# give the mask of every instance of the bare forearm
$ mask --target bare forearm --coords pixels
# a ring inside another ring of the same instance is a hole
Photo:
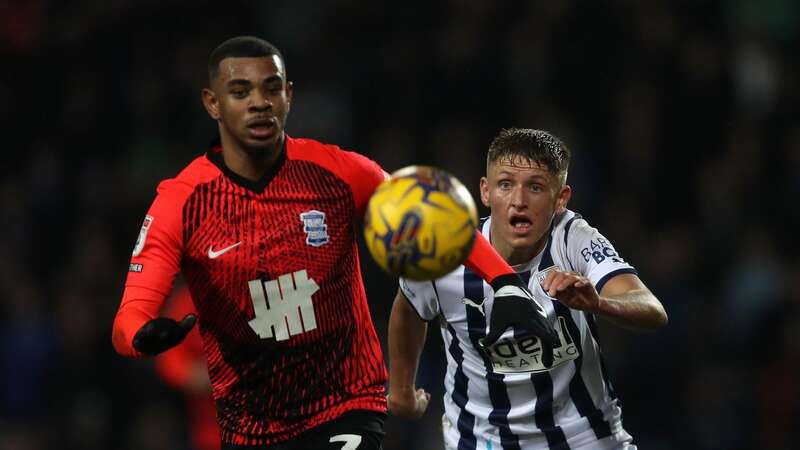
[[[650,331],[658,329],[666,325],[668,320],[667,315],[663,307],[656,297],[647,288],[640,288],[617,294],[601,296],[599,301],[597,313],[619,326],[636,331]]]
[[[427,323],[421,320],[406,302],[405,298],[394,302],[389,324],[390,387],[390,392],[415,391],[415,381],[420,357],[426,337]]]

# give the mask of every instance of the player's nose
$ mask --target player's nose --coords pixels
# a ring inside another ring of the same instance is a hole
[[[251,97],[251,103],[248,105],[250,110],[263,110],[272,108],[272,102],[268,96],[262,94],[256,90],[256,91]]]
[[[510,198],[511,206],[517,209],[523,209],[527,207],[527,202],[522,187],[517,186],[512,190]]]

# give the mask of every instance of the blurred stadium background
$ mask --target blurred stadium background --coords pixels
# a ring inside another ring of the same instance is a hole
[[[199,102],[208,52],[225,38],[252,33],[274,42],[283,52],[297,93],[287,129],[294,136],[312,137],[366,153],[390,171],[411,163],[438,164],[451,170],[476,192],[486,146],[501,127],[544,128],[561,136],[576,154],[569,180],[575,191],[571,205],[612,240],[665,305],[671,319],[668,329],[640,336],[606,326],[601,332],[606,358],[624,409],[624,423],[642,449],[795,449],[800,433],[800,270],[798,241],[800,178],[800,66],[798,62],[800,5],[792,0],[568,1],[433,1],[378,2],[365,0],[240,2],[124,0],[102,1],[3,0],[0,4],[0,120],[5,134],[0,191],[4,228],[0,258],[0,450],[81,449],[192,450],[185,398],[159,378],[151,361],[129,361],[113,354],[109,332],[120,297],[130,252],[158,181],[174,174],[203,150],[216,131]],[[385,449],[440,449],[441,379],[444,362],[435,325],[423,358],[419,383],[434,394],[433,404],[421,423],[389,418]],[[362,263],[376,326],[383,340],[395,284],[362,253]]]

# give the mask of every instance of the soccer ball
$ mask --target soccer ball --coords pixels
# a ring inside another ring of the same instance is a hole
[[[471,250],[474,241],[477,218],[476,206],[466,187],[456,178],[444,170],[427,166],[409,166],[395,172],[378,186],[367,206],[364,231],[367,246],[374,260],[389,274],[415,280],[431,280],[444,276],[463,263]]]

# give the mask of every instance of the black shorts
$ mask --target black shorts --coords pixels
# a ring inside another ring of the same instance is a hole
[[[245,446],[222,443],[221,450],[381,450],[381,445],[384,435],[384,425],[386,418],[386,414],[378,412],[362,410],[348,412],[334,420],[318,426],[307,431],[289,441],[277,444],[264,446]]]

